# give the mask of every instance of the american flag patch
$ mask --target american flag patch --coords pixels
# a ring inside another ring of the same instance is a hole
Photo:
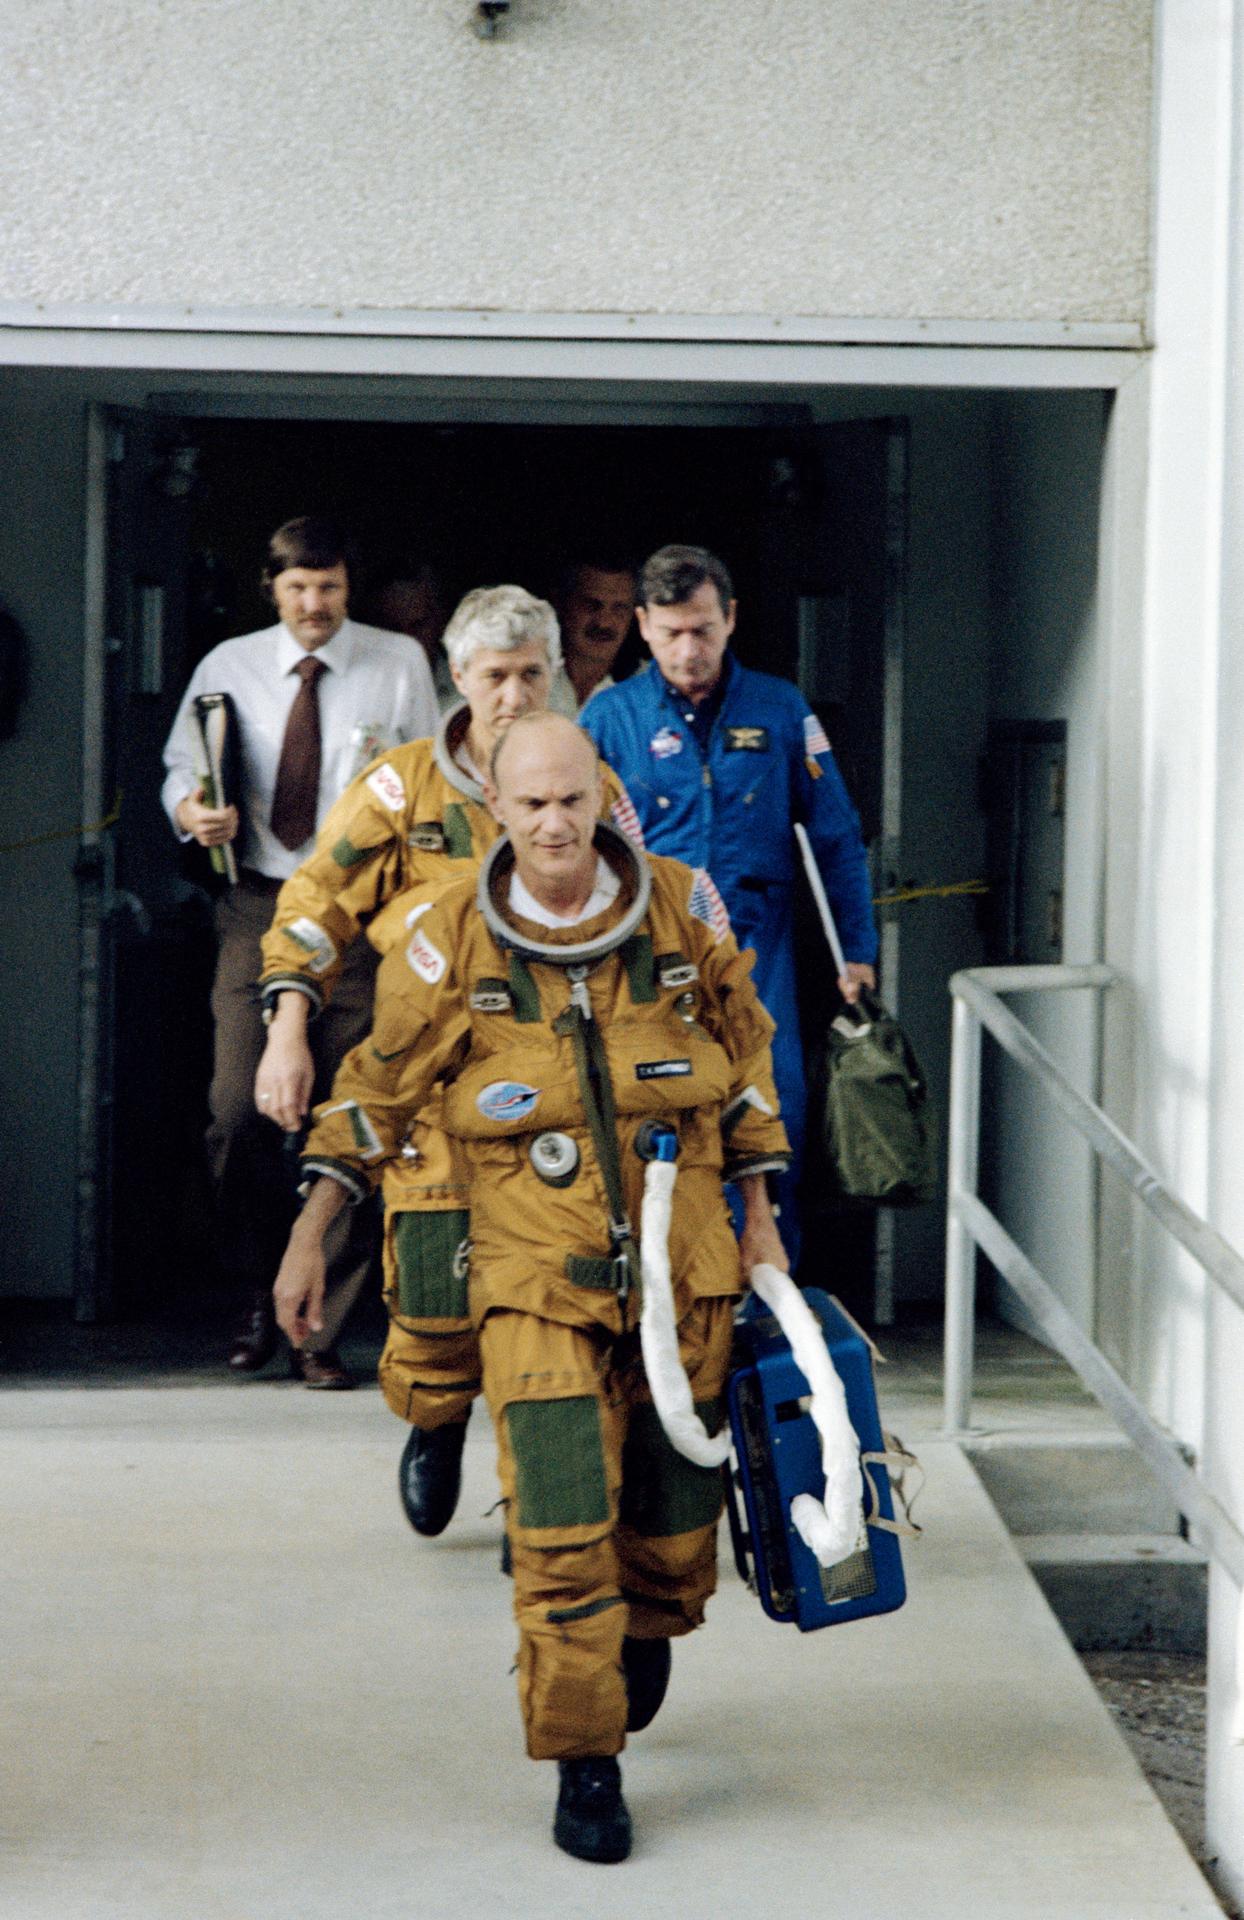
[[[624,792],[613,803],[610,810],[610,818],[613,825],[638,847],[642,849],[645,843],[641,823],[629,795]]]
[[[830,744],[819,719],[814,714],[810,713],[804,717],[805,750],[808,755],[814,755],[831,752]]]
[[[728,914],[721,896],[706,870],[698,869],[694,871],[693,885],[688,904],[691,914],[710,928],[718,945],[730,931]]]

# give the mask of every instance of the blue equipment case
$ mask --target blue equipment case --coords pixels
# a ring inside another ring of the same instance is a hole
[[[777,1321],[754,1295],[749,1298],[736,1326],[736,1353],[727,1396],[747,1529],[739,1515],[734,1474],[726,1467],[727,1505],[737,1566],[771,1618],[807,1631],[895,1610],[904,1603],[906,1592],[898,1539],[893,1533],[870,1524],[862,1548],[831,1568],[822,1568],[790,1522],[790,1501],[801,1492],[824,1498],[820,1435],[806,1406],[808,1384]],[[805,1289],[802,1296],[818,1319],[833,1363],[844,1385],[850,1418],[864,1454],[885,1452],[873,1375],[873,1353],[869,1342],[835,1299],[819,1289]],[[893,1521],[893,1503],[887,1467],[878,1461],[860,1469],[875,1490],[875,1503],[860,1483],[866,1509]]]

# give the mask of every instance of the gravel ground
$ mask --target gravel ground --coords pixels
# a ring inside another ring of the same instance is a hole
[[[1206,1675],[1203,1657],[1152,1652],[1086,1651],[1079,1655],[1182,1839],[1212,1882],[1214,1861],[1206,1852],[1204,1837]],[[1244,1920],[1239,1908],[1219,1896],[1229,1920]]]

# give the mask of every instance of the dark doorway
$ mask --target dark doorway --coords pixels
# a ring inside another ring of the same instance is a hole
[[[101,1187],[112,1195],[102,1214],[97,1313],[137,1319],[213,1287],[200,1145],[210,1047],[207,998],[212,962],[209,871],[196,850],[179,850],[159,806],[160,750],[191,668],[219,640],[272,622],[257,581],[267,533],[294,513],[331,509],[356,529],[372,579],[427,561],[442,574],[451,599],[471,586],[509,579],[550,594],[567,559],[600,547],[639,559],[671,538],[708,544],[729,561],[741,605],[736,647],[745,663],[798,680],[826,725],[871,843],[882,829],[884,648],[900,572],[894,567],[894,505],[887,482],[887,448],[902,427],[887,420],[815,428],[778,417],[772,426],[434,424],[132,416],[115,416],[109,511],[111,673],[105,751],[111,785],[124,793],[115,878],[138,904],[114,921],[103,986],[111,1005],[112,1058],[100,1118]],[[871,1222],[843,1221],[818,1202],[805,1278],[831,1284],[858,1313],[872,1313]],[[809,1042],[824,1030],[832,971],[811,920],[800,929]],[[352,609],[367,618],[368,579],[358,582]]]

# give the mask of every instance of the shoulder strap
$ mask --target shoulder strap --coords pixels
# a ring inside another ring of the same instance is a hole
[[[616,1274],[615,1289],[623,1306],[638,1276],[638,1260],[632,1224],[626,1211],[617,1139],[616,1108],[605,1046],[596,1021],[582,1003],[588,999],[582,978],[588,969],[576,967],[568,970],[574,989],[581,989],[554,1022],[554,1031],[570,1036],[582,1103],[605,1188],[608,1206],[611,1255]]]

